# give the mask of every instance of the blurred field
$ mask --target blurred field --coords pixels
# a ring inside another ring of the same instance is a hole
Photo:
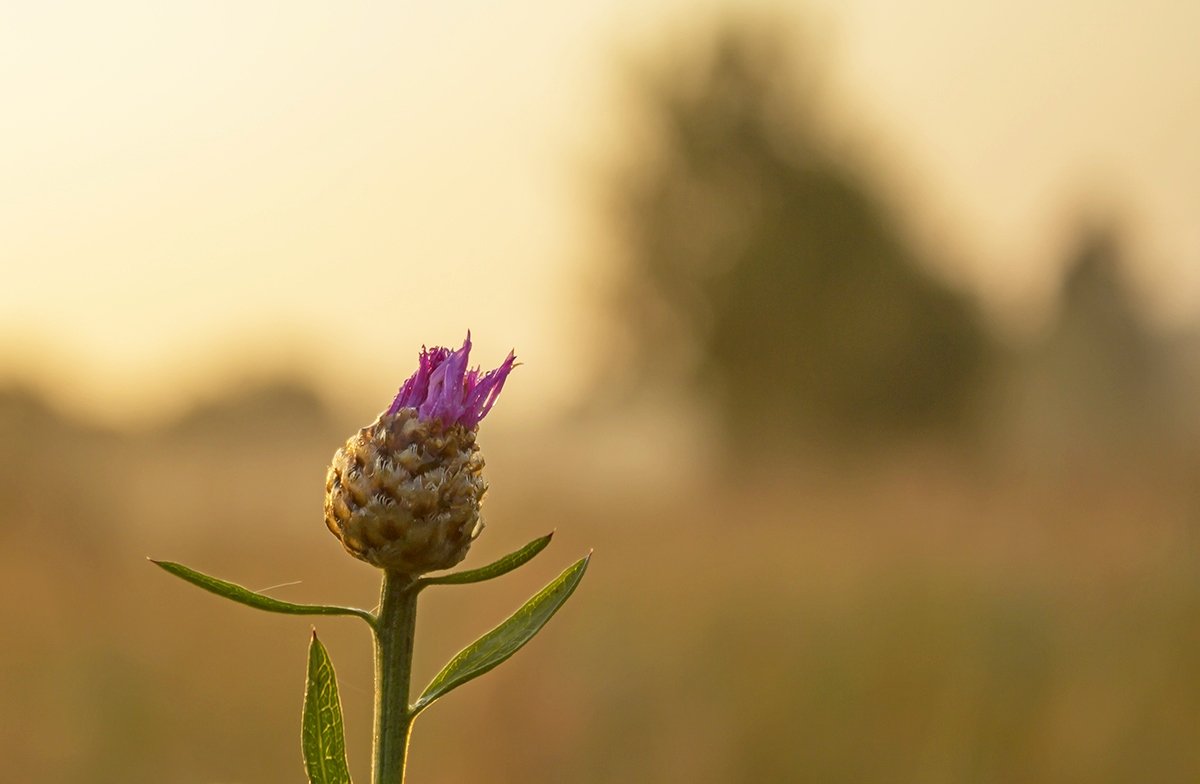
[[[417,724],[412,779],[421,782],[821,781],[826,782],[1187,782],[1200,778],[1200,574],[1195,535],[1200,513],[1193,462],[1075,465],[1068,471],[1033,473],[923,448],[841,465],[795,459],[733,484],[697,460],[693,479],[667,480],[598,467],[585,429],[564,427],[534,434],[484,433],[493,488],[487,504],[489,526],[468,561],[479,564],[553,527],[556,543],[532,565],[489,588],[442,589],[424,600],[417,664],[419,681],[589,546],[597,549],[593,567],[575,600],[522,655],[438,705]],[[350,424],[333,421],[294,388],[249,392],[203,414],[203,430],[184,425],[133,435],[87,430],[13,391],[2,398],[4,646],[0,655],[0,686],[7,716],[0,737],[8,782],[282,782],[302,780],[297,725],[308,623],[227,604],[172,580],[142,560],[143,554],[176,559],[261,589],[300,580],[271,591],[284,599],[374,604],[374,571],[344,555],[320,521],[323,464]],[[364,780],[368,761],[371,675],[367,633],[348,619],[316,622],[340,671],[354,773]],[[277,401],[277,416],[262,416],[261,401]]]

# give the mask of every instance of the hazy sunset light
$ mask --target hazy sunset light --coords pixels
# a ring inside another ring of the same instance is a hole
[[[530,361],[538,402],[568,400],[579,383],[570,348],[587,337],[588,270],[606,263],[592,172],[623,149],[624,75],[640,56],[718,18],[720,4],[589,2],[497,8],[455,4],[24,3],[0,11],[1,195],[0,369],[41,378],[63,402],[120,420],[162,410],[218,366],[259,360],[313,363],[338,356],[375,395],[394,370],[374,372],[379,353],[432,336],[450,342],[470,325],[493,355],[519,343]],[[1200,48],[1194,46],[1199,7],[1182,3],[959,4],[937,0],[905,4],[860,0],[814,4],[790,15],[816,55],[830,135],[881,171],[911,235],[934,250],[1001,315],[1035,309],[1053,283],[1066,225],[1085,211],[1110,209],[1127,222],[1147,294],[1168,321],[1195,316],[1200,295]],[[765,11],[795,4],[759,3]]]

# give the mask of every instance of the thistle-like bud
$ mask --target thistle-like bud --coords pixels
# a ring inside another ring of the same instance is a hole
[[[449,568],[461,562],[481,528],[480,507],[487,485],[482,476],[484,462],[475,440],[478,424],[493,406],[516,359],[512,352],[499,367],[487,373],[466,368],[471,345],[469,333],[462,347],[454,351],[446,348],[422,349],[418,369],[404,384],[390,406],[370,425],[362,429],[336,452],[326,478],[325,523],[349,553],[380,568],[411,575]]]

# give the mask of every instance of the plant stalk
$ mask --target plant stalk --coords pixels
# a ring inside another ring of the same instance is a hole
[[[380,608],[375,629],[375,699],[373,749],[373,784],[403,784],[407,751],[413,716],[409,706],[412,655],[414,646],[418,585],[411,576],[385,570],[381,590]]]

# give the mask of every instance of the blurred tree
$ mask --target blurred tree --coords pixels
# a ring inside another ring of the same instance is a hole
[[[105,501],[114,494],[97,465],[108,466],[121,438],[115,433],[58,411],[36,388],[19,384],[0,385],[0,540],[30,538],[35,541],[65,542],[79,551],[93,554],[113,549],[104,534],[115,519],[114,504]]]
[[[1040,441],[1057,440],[1059,448],[1091,451],[1103,445],[1124,449],[1142,439],[1159,445],[1177,423],[1169,397],[1171,369],[1168,348],[1148,327],[1124,277],[1126,265],[1115,230],[1105,222],[1085,224],[1068,259],[1057,316],[1041,344],[1034,352],[1033,367],[1042,405],[1048,409],[1037,419],[1042,422]]]
[[[257,378],[243,378],[228,389],[222,390],[219,397],[199,402],[162,431],[167,438],[196,438],[226,440],[232,443],[252,435],[262,437],[291,433],[329,436],[336,431],[338,424],[317,392],[304,380],[286,376],[272,376]]]
[[[646,157],[622,172],[615,190],[616,222],[626,263],[618,283],[618,318],[629,331],[626,370],[634,388],[696,384],[713,400],[733,441],[776,446],[794,444],[798,435],[864,440],[936,428],[950,431],[964,423],[991,347],[974,310],[964,298],[933,278],[889,222],[889,217],[859,178],[822,148],[808,95],[797,82],[784,37],[766,26],[733,24],[721,30],[706,57],[694,59],[690,68],[648,77],[644,86],[654,145]]]

